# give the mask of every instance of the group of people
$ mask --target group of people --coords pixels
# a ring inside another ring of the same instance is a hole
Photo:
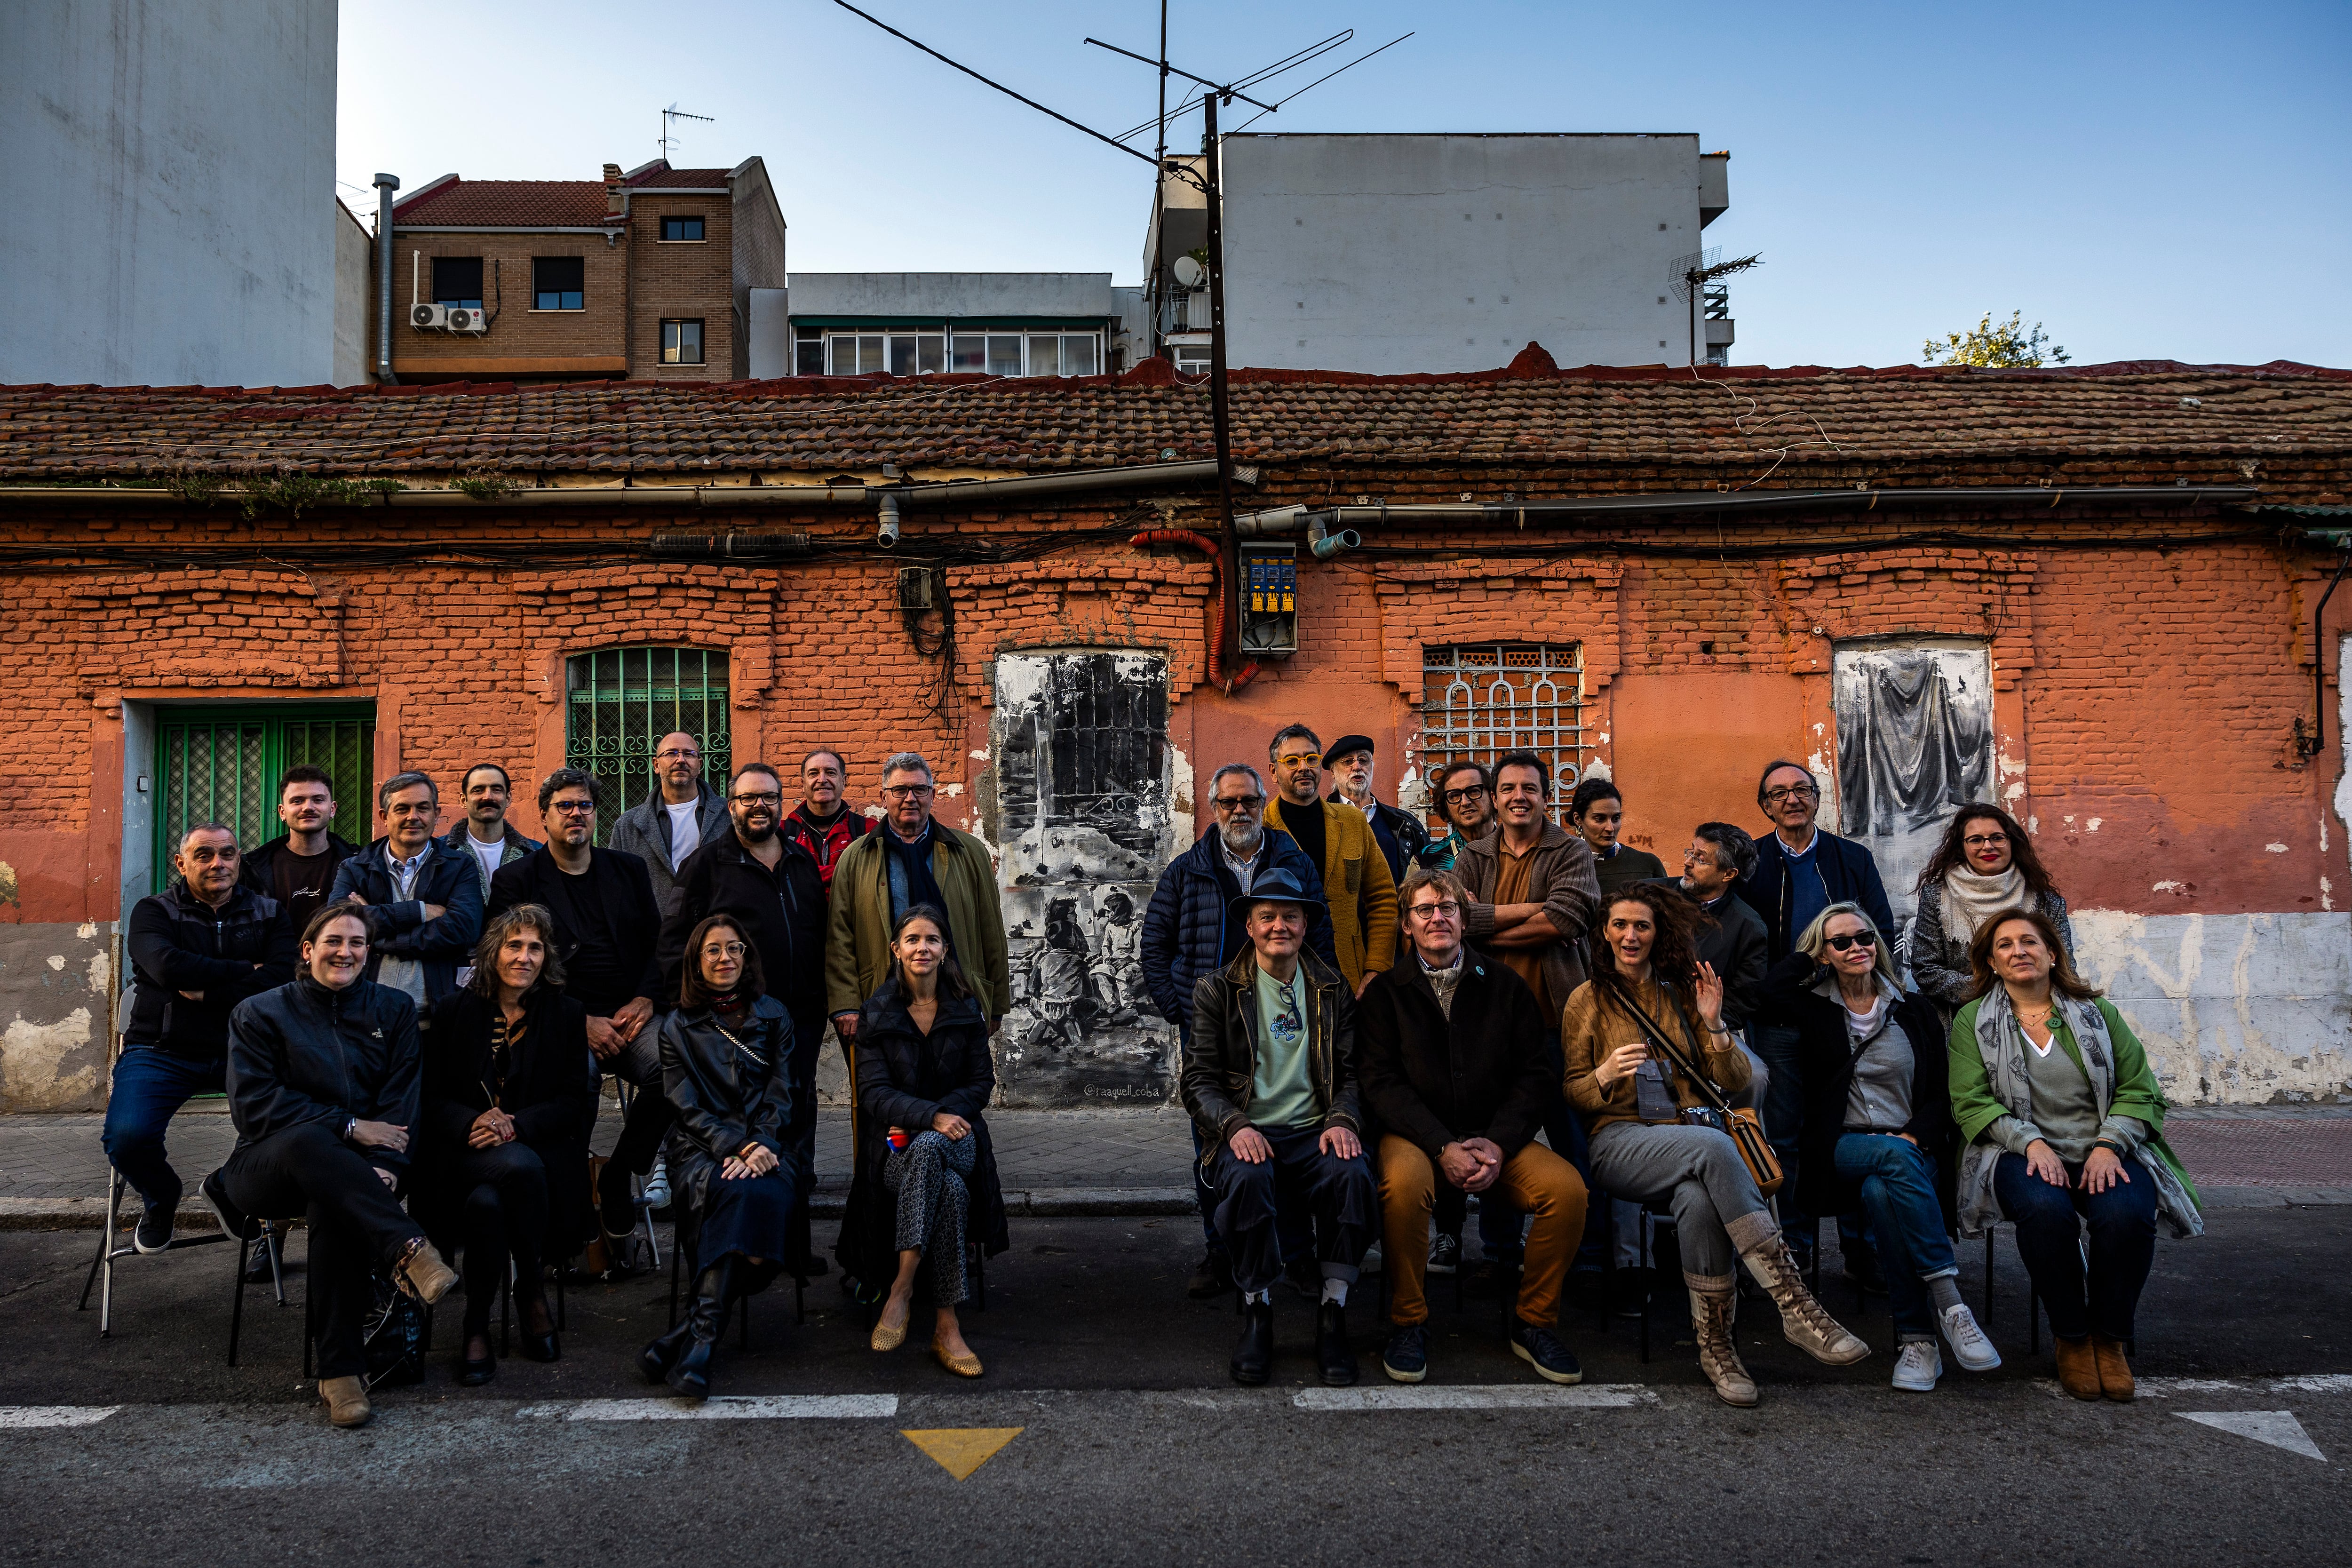
[[[1205,1246],[1191,1293],[1242,1300],[1235,1380],[1271,1377],[1274,1287],[1285,1279],[1316,1300],[1318,1374],[1333,1384],[1359,1376],[1345,1306],[1376,1243],[1390,1289],[1383,1373],[1410,1383],[1428,1374],[1427,1276],[1464,1268],[1462,1232],[1475,1203],[1485,1274],[1515,1299],[1509,1348],[1549,1382],[1581,1378],[1559,1317],[1594,1212],[1625,1258],[1643,1208],[1672,1219],[1703,1373],[1727,1403],[1758,1400],[1731,1334],[1740,1273],[1772,1299],[1789,1341],[1835,1366],[1869,1355],[1805,1282],[1817,1223],[1836,1216],[1849,1272],[1891,1297],[1898,1389],[1934,1388],[1945,1344],[1972,1371],[2000,1359],[1958,1295],[1952,1238],[2008,1219],[2051,1319],[2062,1384],[2082,1398],[2130,1398],[2134,1314],[2158,1225],[2198,1232],[2195,1190],[2161,1139],[2164,1096],[2124,1020],[2075,973],[2064,904],[2015,821],[1986,802],[1961,806],[1921,881],[1905,962],[1869,849],[1816,827],[1820,784],[1801,764],[1774,762],[1759,783],[1764,837],[1720,821],[1696,826],[1678,876],[1622,839],[1623,796],[1606,778],[1580,780],[1556,825],[1549,765],[1533,752],[1439,766],[1428,779],[1443,833],[1374,795],[1374,742],[1290,725],[1272,737],[1265,771],[1233,762],[1210,779],[1211,826],[1165,869],[1141,923],[1139,963],[1152,1005],[1177,1028]],[[259,1219],[307,1219],[321,1396],[340,1426],[369,1418],[361,1322],[382,1280],[431,1305],[463,1279],[462,1383],[496,1376],[490,1311],[509,1290],[533,1360],[561,1355],[543,1272],[599,1247],[609,1270],[643,1267],[653,1208],[669,1206],[693,1288],[687,1312],[639,1354],[647,1379],[701,1398],[729,1309],[777,1277],[826,1272],[811,1242],[816,1052],[829,1023],[847,1056],[854,1103],[854,1179],[835,1257],[874,1309],[871,1348],[896,1351],[929,1296],[933,1358],[954,1375],[982,1373],[958,1320],[974,1256],[1010,1245],[984,1111],[995,1089],[990,1037],[1012,1005],[1005,926],[986,846],[935,819],[933,769],[912,752],[881,763],[878,822],[847,806],[848,761],[830,747],[803,757],[795,801],[775,768],[750,763],[714,793],[692,734],[657,742],[652,793],[600,838],[595,779],[564,767],[538,786],[543,843],[511,827],[507,770],[482,763],[460,777],[465,818],[443,835],[436,781],[404,772],[375,792],[383,835],[362,848],[336,837],[333,781],[298,766],[279,783],[280,837],[248,849],[215,823],[183,834],[166,891],[139,901],[126,926],[133,987],[104,1130],[107,1154],[143,1204],[133,1245],[168,1247],[183,1185],[163,1151],[169,1120],[193,1094],[226,1090],[239,1140],[201,1190],[233,1235]],[[601,1173],[589,1147],[605,1074],[626,1106]]]

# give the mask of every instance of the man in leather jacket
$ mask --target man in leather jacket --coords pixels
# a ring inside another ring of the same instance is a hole
[[[1244,1296],[1244,1329],[1230,1365],[1234,1381],[1252,1385],[1268,1380],[1272,1351],[1272,1285],[1283,1273],[1276,1226],[1277,1180],[1298,1184],[1315,1217],[1323,1288],[1318,1316],[1318,1359],[1324,1382],[1339,1386],[1354,1382],[1358,1365],[1347,1337],[1345,1302],[1377,1221],[1376,1185],[1363,1147],[1353,1056],[1353,996],[1339,972],[1304,950],[1309,895],[1288,872],[1274,868],[1234,901],[1234,914],[1247,923],[1252,949],[1195,985],[1192,1026],[1183,1052],[1182,1097],[1201,1135],[1217,1228]]]

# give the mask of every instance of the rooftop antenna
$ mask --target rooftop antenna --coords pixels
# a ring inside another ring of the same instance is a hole
[[[672,121],[678,120],[688,120],[715,124],[715,118],[680,110],[674,102],[661,111],[662,133],[658,140],[662,159],[667,161],[673,142],[677,140],[672,132]]]
[[[1691,367],[1696,374],[1697,326],[1706,301],[1707,285],[1716,279],[1743,272],[1761,264],[1760,252],[1727,261],[1720,260],[1721,247],[1716,247],[1675,258],[1670,265],[1670,282],[1675,295],[1688,306]]]

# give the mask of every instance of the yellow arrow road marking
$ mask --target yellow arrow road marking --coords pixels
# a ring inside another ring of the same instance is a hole
[[[902,1430],[901,1435],[943,1468],[958,1481],[965,1479],[1025,1429],[1021,1427]]]

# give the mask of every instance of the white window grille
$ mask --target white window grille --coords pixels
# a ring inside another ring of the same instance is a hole
[[[1529,751],[1543,758],[1550,769],[1550,816],[1559,822],[1591,756],[1585,723],[1581,644],[1489,643],[1425,648],[1422,757],[1425,775],[1449,762],[1470,761],[1485,764],[1491,772],[1499,757],[1513,751]]]

